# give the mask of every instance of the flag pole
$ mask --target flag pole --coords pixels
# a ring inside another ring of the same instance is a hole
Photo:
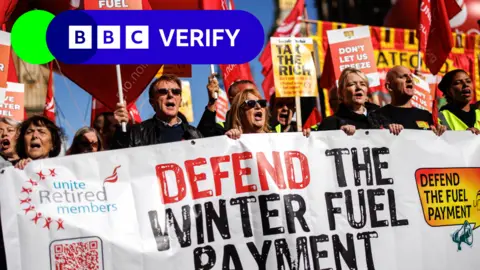
[[[310,36],[310,32],[309,25],[307,21],[309,21],[308,17],[308,13],[307,6],[305,3],[304,8],[305,20],[302,21],[305,23],[306,30],[306,34],[308,38]],[[314,55],[314,59],[315,69],[317,73],[320,69],[318,61],[318,53],[314,45],[313,50]],[[320,94],[317,86],[316,106],[319,114],[320,113],[321,115],[322,111],[320,99]],[[317,75],[318,77],[318,72]]]
[[[297,132],[302,132],[302,122],[301,103],[301,97],[298,93],[297,89],[296,88],[295,95],[295,108],[296,108],[295,112],[296,116]],[[293,42],[294,47],[295,45],[295,36],[292,35],[291,37]]]
[[[122,86],[122,82],[120,66],[121,65],[117,64],[116,67],[117,82],[119,101],[120,99],[120,104],[124,104],[123,90]],[[128,131],[126,129],[126,122],[123,122],[121,123],[122,127],[122,131],[124,132]]]
[[[210,73],[213,74],[215,73],[215,68],[213,64],[211,64],[210,67]],[[216,92],[214,92],[214,99],[218,99],[218,93]]]

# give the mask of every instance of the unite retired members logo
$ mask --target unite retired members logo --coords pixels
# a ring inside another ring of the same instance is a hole
[[[58,230],[65,229],[63,224],[64,220],[60,216],[71,215],[94,214],[101,214],[118,211],[117,204],[109,202],[105,183],[115,183],[118,179],[117,171],[121,166],[114,167],[113,174],[104,179],[103,184],[87,183],[78,179],[74,179],[66,172],[60,168],[42,169],[22,185],[19,195],[19,202],[24,215],[29,215],[33,223],[47,229],[54,229]]]

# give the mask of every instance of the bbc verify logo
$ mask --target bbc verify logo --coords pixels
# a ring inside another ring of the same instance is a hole
[[[118,10],[114,11],[84,10],[62,12],[53,19],[47,31],[47,44],[51,52],[58,60],[68,64],[225,64],[241,64],[253,60],[263,49],[264,35],[263,27],[256,17],[245,11],[231,11],[159,10]]]
[[[228,29],[208,29],[204,31],[197,29],[171,29],[167,31],[163,29],[158,29],[162,44],[166,47],[172,46],[181,47],[195,46],[202,47],[215,47],[220,46],[222,41],[227,42],[229,47],[235,47],[235,42],[241,29],[235,29],[233,32]],[[120,26],[97,26],[97,49],[121,49],[121,44],[122,38]],[[149,26],[125,26],[125,49],[149,49]],[[92,26],[69,26],[69,49],[92,49]]]
[[[97,49],[121,49],[121,26],[97,26]],[[149,26],[125,26],[125,49],[149,49]],[[93,33],[92,26],[69,26],[69,49],[92,49]]]

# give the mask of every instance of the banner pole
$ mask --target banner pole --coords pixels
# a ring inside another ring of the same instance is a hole
[[[296,110],[296,114],[297,130],[298,132],[302,132],[302,122],[301,105],[301,97],[300,97],[297,92],[295,98]]]
[[[417,54],[418,58],[417,65],[417,72],[420,72],[421,70],[421,52],[419,47]]]
[[[316,49],[316,46],[318,49],[318,43],[314,40],[313,53],[313,55],[316,73],[318,78],[320,67],[318,60],[318,53]],[[322,114],[322,108],[320,98],[320,91],[317,86],[316,106],[318,111],[318,113]],[[307,37],[310,37],[310,31],[309,27],[308,22],[304,21],[305,24]],[[305,20],[309,20],[308,17],[307,5],[305,3],[304,8],[304,10]]]
[[[213,64],[211,64],[210,67],[210,73],[213,74],[215,73],[215,68]],[[214,99],[218,99],[218,94],[216,91],[214,94]]]
[[[123,90],[122,86],[122,82],[120,66],[121,65],[117,64],[116,67],[117,82],[119,101],[120,99],[120,104],[124,104]],[[123,122],[121,123],[122,127],[122,131],[124,132],[128,131],[126,129],[126,122]]]

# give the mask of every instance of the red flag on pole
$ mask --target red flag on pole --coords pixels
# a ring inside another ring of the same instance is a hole
[[[322,122],[322,117],[320,113],[316,107],[314,107],[310,115],[304,124],[303,127],[305,129],[311,128],[312,126],[316,125],[321,122]]]
[[[420,0],[420,4],[419,23],[417,29],[416,36],[419,42],[419,50],[423,52],[425,52],[429,35],[431,23],[431,1],[429,0]]]
[[[253,77],[251,71],[249,63],[245,63],[241,64],[218,65],[222,72],[224,85],[226,92],[232,83],[238,80],[248,80],[253,81]],[[218,0],[214,1],[208,0],[204,0],[204,2],[217,3],[215,7],[225,10],[234,10],[234,0]]]
[[[272,37],[288,37],[293,36],[297,37],[300,36],[301,25],[304,12],[305,0],[297,0],[296,4],[289,14],[284,20],[282,24],[278,27]],[[269,40],[266,46],[259,58],[259,60],[263,67],[262,73],[265,77],[265,80],[273,80],[273,72],[269,72],[272,70],[271,47]],[[264,87],[264,95],[268,100],[272,93],[266,92]],[[272,78],[267,78],[268,76],[272,76]],[[263,84],[268,84],[268,82],[266,83]]]
[[[46,101],[45,99],[44,116],[46,117],[53,122],[56,123],[55,112],[55,105],[53,89],[53,60],[49,65],[50,72],[49,73],[49,77],[47,90]]]
[[[428,37],[426,41],[424,55],[425,62],[431,73],[435,75],[438,73],[445,62],[454,45],[450,26],[449,19],[457,14],[461,10],[455,0],[430,0],[431,10],[431,24],[429,28]],[[423,0],[424,3],[429,0]],[[449,9],[447,12],[447,6]]]

